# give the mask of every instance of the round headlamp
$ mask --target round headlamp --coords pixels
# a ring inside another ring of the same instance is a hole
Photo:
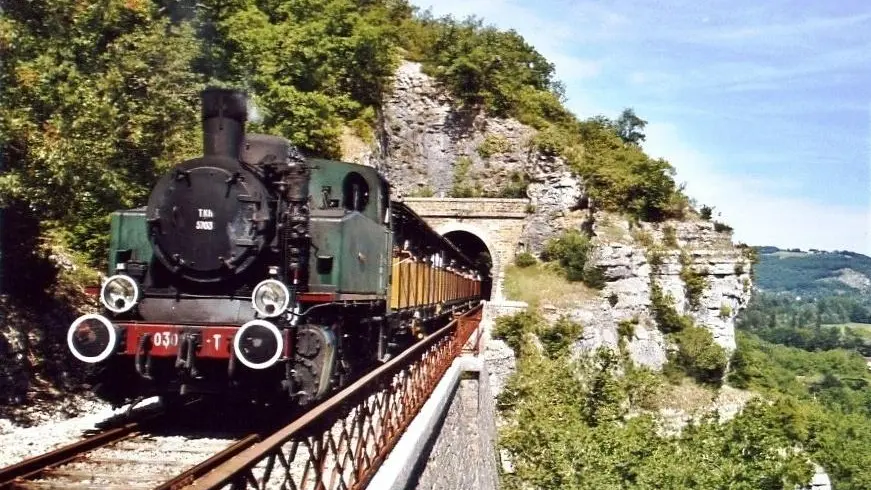
[[[72,354],[82,362],[91,363],[98,363],[108,358],[116,350],[119,340],[118,335],[115,328],[109,320],[102,315],[94,314],[87,314],[76,319],[69,328],[67,336],[67,344]]]
[[[136,303],[139,297],[139,286],[133,279],[126,275],[119,274],[109,277],[102,287],[100,297],[102,304],[109,310],[115,313],[121,313],[131,310]]]
[[[283,353],[284,347],[284,339],[279,329],[271,323],[264,320],[255,319],[241,326],[236,333],[233,340],[233,348],[237,359],[246,366],[252,369],[265,369],[274,365]]]
[[[279,281],[274,279],[266,279],[258,284],[254,289],[252,295],[252,304],[257,313],[263,317],[270,318],[278,316],[286,311],[290,303],[290,293],[287,287]]]

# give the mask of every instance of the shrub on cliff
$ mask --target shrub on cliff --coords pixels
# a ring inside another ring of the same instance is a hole
[[[541,257],[547,261],[554,261],[558,262],[565,272],[566,276],[569,281],[582,281],[584,277],[584,272],[587,261],[588,254],[591,249],[589,239],[584,235],[576,230],[567,230],[558,237],[547,242]]]
[[[505,186],[498,191],[494,197],[503,198],[518,198],[522,199],[527,197],[527,190],[529,186],[530,180],[528,175],[522,172],[515,171],[510,174],[508,181]]]
[[[673,300],[671,296],[664,293],[661,288],[655,281],[651,281],[650,289],[651,305],[651,309],[657,324],[658,329],[664,333],[672,333],[679,332],[692,326],[693,322],[688,316],[678,314],[674,307]]]
[[[514,261],[515,265],[521,268],[529,267],[534,265],[538,262],[534,255],[528,252],[524,252],[517,255]]]
[[[489,157],[510,151],[511,145],[509,141],[503,136],[499,134],[487,134],[481,144],[475,149],[481,158],[489,158]]]
[[[570,346],[578,339],[581,334],[583,329],[581,324],[573,321],[567,317],[563,316],[556,321],[552,326],[543,326],[537,333],[546,354],[550,357],[556,357],[568,353]]]
[[[549,325],[536,310],[527,310],[510,316],[503,316],[496,319],[495,326],[493,330],[493,337],[504,341],[514,350],[517,355],[524,355],[527,342],[534,341],[538,343],[547,357],[555,358],[567,354],[570,346],[580,335],[582,331],[582,326],[566,317],[561,317],[553,325]]]
[[[672,336],[677,345],[677,351],[673,354],[672,361],[678,364],[689,375],[698,381],[710,384],[721,384],[728,360],[725,350],[713,341],[713,337],[710,331],[701,327],[691,326]]]
[[[680,256],[681,269],[678,275],[684,283],[684,290],[686,299],[690,309],[695,310],[701,306],[701,302],[702,296],[708,284],[705,274],[707,274],[707,270],[698,271],[692,268],[692,258],[683,250]]]
[[[537,312],[528,310],[509,316],[501,316],[496,319],[492,337],[503,340],[517,353],[520,353],[523,345],[527,340],[529,335],[536,335],[542,328],[543,319]]]

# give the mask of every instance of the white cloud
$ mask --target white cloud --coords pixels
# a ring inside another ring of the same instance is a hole
[[[726,173],[713,159],[694,149],[682,140],[675,126],[665,123],[651,123],[646,128],[647,141],[644,146],[649,154],[669,160],[677,170],[677,181],[687,183],[686,192],[700,203],[715,207],[715,217],[721,212],[720,219],[735,228],[734,240],[756,245],[773,245],[785,247],[849,250],[871,255],[871,209],[867,206],[828,205],[811,200],[780,194],[791,186],[788,176],[774,181],[750,175],[734,175]]]

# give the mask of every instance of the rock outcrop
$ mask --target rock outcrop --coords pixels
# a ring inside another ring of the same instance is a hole
[[[690,316],[696,324],[710,330],[715,341],[729,352],[735,349],[734,319],[750,299],[751,292],[750,265],[740,249],[732,244],[730,234],[715,231],[713,223],[701,220],[640,225],[632,231],[625,218],[598,212],[593,223],[594,242],[593,262],[603,270],[606,281],[601,300],[592,304],[581,305],[570,314],[585,324],[584,338],[576,346],[581,350],[589,350],[604,346],[617,347],[619,340],[618,327],[621,321],[632,321],[634,332],[627,340],[628,350],[634,362],[657,369],[664,364],[668,347],[662,333],[657,329],[651,314],[651,281],[655,281],[665,295],[671,296],[676,312]],[[680,276],[685,266],[703,278],[705,285],[694,308],[688,298],[685,281]],[[655,269],[648,261],[653,248],[659,251],[660,263]],[[682,253],[688,262],[686,266],[681,261]]]
[[[513,185],[514,191],[531,200],[529,223],[523,241],[531,250],[538,251],[546,240],[561,228],[567,211],[578,206],[584,195],[582,186],[561,158],[542,154],[533,145],[536,130],[515,120],[487,117],[480,110],[458,107],[454,99],[433,79],[421,71],[421,64],[406,61],[398,68],[393,84],[393,91],[383,104],[377,148],[371,161],[391,182],[394,193],[400,196],[449,196],[458,184],[478,195],[493,197],[519,197],[506,195],[506,190]],[[526,192],[522,191],[523,183],[529,183]]]

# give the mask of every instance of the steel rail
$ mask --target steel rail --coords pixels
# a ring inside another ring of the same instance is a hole
[[[352,384],[261,442],[250,447],[187,487],[193,489],[212,489],[230,485],[234,488],[266,488],[277,463],[281,466],[281,488],[316,489],[358,489],[366,486],[453,361],[463,350],[472,333],[478,328],[482,308],[480,304],[464,314],[456,317],[449,324],[425,338],[390,361]],[[254,473],[255,467],[266,463],[260,482]],[[281,449],[289,445],[287,454]]]
[[[0,469],[0,488],[4,488],[10,485],[17,479],[29,479],[50,468],[64,464],[87,452],[116,442],[128,437],[141,427],[141,422],[134,422],[103,432],[43,454],[25,460],[13,465]]]
[[[0,469],[0,488],[7,486],[19,479],[30,479],[51,468],[65,464],[90,451],[124,440],[166,414],[162,411],[157,413],[150,413],[141,420],[130,422],[119,427],[112,428],[58,448],[49,452],[26,459],[20,462]]]
[[[136,420],[114,428],[108,429],[45,453],[26,459],[20,462],[0,469],[0,488],[6,488],[25,481],[37,478],[47,471],[73,462],[88,453],[131,438],[158,423],[160,418],[169,415],[166,408],[162,408],[158,411],[140,414],[142,420]],[[179,488],[225,461],[245,448],[259,441],[260,437],[256,435],[250,435],[159,487],[160,489]],[[187,409],[200,403],[201,399],[195,399],[182,404],[182,408]]]
[[[260,435],[252,434],[234,443],[234,444],[174,478],[156,487],[154,490],[178,490],[188,485],[194,481],[225,462],[245,449],[255,444],[261,440]]]

